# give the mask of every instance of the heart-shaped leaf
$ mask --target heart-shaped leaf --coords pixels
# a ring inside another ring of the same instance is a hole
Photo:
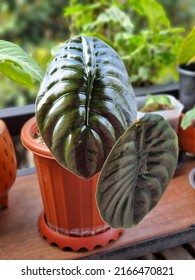
[[[108,45],[101,40],[95,37],[76,36],[65,43],[56,55],[51,63],[42,83],[36,102],[36,112],[37,122],[42,136],[46,144],[58,162],[66,168],[78,175],[88,179],[100,170],[109,152],[117,140],[136,118],[137,111],[135,98],[133,90],[129,82],[129,78],[124,65],[117,53]]]
[[[174,173],[177,165],[178,155],[178,141],[176,133],[164,118],[159,115],[153,114],[145,114],[145,116],[131,125],[127,131],[123,134],[114,146],[109,155],[102,169],[99,180],[97,194],[97,201],[102,218],[113,228],[127,228],[135,225],[154,207],[161,197]]]

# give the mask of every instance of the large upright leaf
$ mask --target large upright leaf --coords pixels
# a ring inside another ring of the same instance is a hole
[[[27,54],[24,50],[17,45],[11,42],[3,40],[0,40],[0,72],[4,73],[7,76],[17,82],[26,86],[33,86],[36,81],[41,82],[43,77],[43,73],[41,69],[31,56]]]
[[[188,64],[194,62],[195,62],[195,25],[186,37],[183,42],[182,45],[179,55],[178,62],[178,64],[184,64],[182,63]]]
[[[113,228],[130,227],[137,224],[156,204],[160,199],[175,171],[178,158],[178,142],[176,133],[164,118],[159,115],[153,114],[146,114],[144,117],[132,124],[126,132],[119,139],[111,151],[102,169],[99,180],[97,194],[97,202],[103,219]]]
[[[36,113],[37,121],[40,131],[45,142],[58,162],[68,169],[76,174],[85,178],[89,178],[101,169],[104,162],[113,145],[116,141],[136,118],[136,103],[135,98],[124,64],[116,52],[108,45],[99,39],[95,37],[76,36],[65,43],[54,59],[51,63],[42,83],[36,102]]]

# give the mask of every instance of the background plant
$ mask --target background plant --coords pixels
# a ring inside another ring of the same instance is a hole
[[[97,36],[105,41],[117,51],[124,61],[129,74],[130,78],[134,85],[139,86],[141,85],[172,81],[177,78],[177,74],[175,70],[176,66],[176,60],[182,39],[181,33],[184,29],[172,27],[170,21],[166,15],[162,5],[156,1],[152,0],[143,0],[139,1],[131,0],[121,2],[117,1],[106,1],[102,0],[97,3],[80,4],[80,1],[71,0],[68,7],[64,9],[69,27],[71,36],[81,34],[92,36]]]

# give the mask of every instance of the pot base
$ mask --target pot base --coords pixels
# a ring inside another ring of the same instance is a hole
[[[72,250],[76,251],[82,248],[84,248],[88,250],[92,250],[93,249],[97,246],[103,246],[103,247],[107,245],[109,241],[118,239],[119,235],[124,230],[120,229],[114,229],[110,228],[107,230],[101,233],[92,236],[82,237],[73,237],[60,234],[50,229],[46,222],[44,214],[42,212],[39,218],[39,229],[42,236],[46,238],[49,244],[56,244],[59,248],[63,249],[67,247],[72,249]]]

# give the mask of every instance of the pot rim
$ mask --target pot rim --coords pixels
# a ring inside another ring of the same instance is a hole
[[[182,64],[177,67],[177,71],[181,74],[182,74],[186,76],[193,77],[195,77],[195,71],[184,69],[183,68],[185,65],[186,67],[186,64]]]
[[[38,129],[37,122],[36,123],[36,118],[35,116],[31,118],[23,125],[21,132],[21,139],[22,143],[26,148],[34,153],[48,158],[52,158],[53,160],[53,157],[47,146],[42,144],[39,144],[37,140],[33,138],[35,134]]]

